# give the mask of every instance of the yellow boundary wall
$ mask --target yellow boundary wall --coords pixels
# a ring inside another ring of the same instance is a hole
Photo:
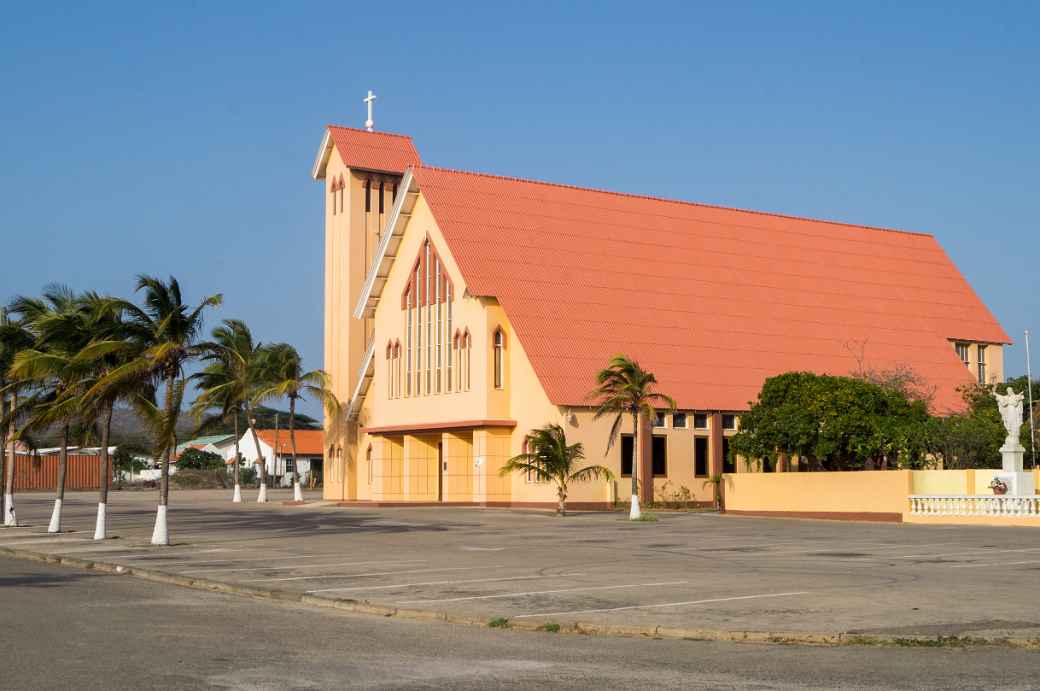
[[[951,523],[1001,525],[1034,525],[1040,527],[1040,519],[1004,516],[984,517],[909,516],[909,495],[990,495],[988,485],[993,476],[1000,471],[995,469],[972,470],[905,470],[826,472],[758,473],[728,474],[724,476],[725,512],[738,514],[896,521],[908,521],[918,523]],[[1038,487],[1040,487],[1040,469],[1034,469]]]

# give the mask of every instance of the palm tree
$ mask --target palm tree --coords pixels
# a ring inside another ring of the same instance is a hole
[[[304,371],[300,355],[294,347],[285,343],[268,346],[265,370],[266,375],[270,380],[270,384],[258,392],[257,397],[258,401],[286,397],[289,401],[289,431],[293,468],[294,501],[302,503],[303,499],[299,478],[295,429],[295,418],[297,401],[308,395],[322,402],[331,417],[335,416],[338,411],[339,404],[331,389],[329,375],[323,370]]]
[[[107,508],[111,461],[108,450],[115,405],[122,399],[137,408],[146,407],[155,397],[149,380],[127,379],[119,384],[96,388],[97,384],[113,372],[131,362],[141,355],[141,344],[131,339],[127,325],[123,320],[123,306],[121,301],[93,293],[83,295],[82,301],[89,319],[89,328],[93,337],[74,359],[73,365],[79,370],[81,395],[80,400],[82,418],[100,427],[99,471],[99,497],[94,538],[101,541],[107,537]]]
[[[17,526],[17,521],[14,500],[14,474],[16,459],[15,443],[17,439],[17,417],[15,413],[18,406],[18,393],[23,383],[8,379],[8,371],[17,353],[32,345],[32,336],[21,323],[9,319],[7,308],[0,308],[0,454],[4,454],[0,461],[3,468],[3,526],[8,527]]]
[[[136,290],[144,294],[143,307],[124,301],[121,305],[127,316],[126,326],[129,338],[141,348],[139,356],[116,368],[98,381],[87,395],[96,396],[113,387],[120,388],[133,381],[148,381],[157,388],[163,387],[164,399],[162,408],[154,407],[149,411],[149,419],[156,441],[155,450],[161,459],[160,493],[155,525],[151,542],[157,545],[169,545],[167,513],[169,490],[169,468],[176,445],[176,428],[185,386],[184,369],[188,363],[204,354],[197,337],[202,329],[204,309],[221,305],[222,295],[207,296],[193,308],[184,303],[178,281],[172,275],[167,282],[148,275],[139,275]]]
[[[533,474],[538,480],[555,483],[558,497],[558,515],[566,516],[566,504],[569,482],[587,481],[601,477],[609,481],[614,477],[607,467],[599,465],[586,466],[575,471],[574,466],[576,462],[585,459],[582,443],[568,444],[565,431],[559,424],[549,424],[528,433],[525,438],[525,447],[527,451],[508,460],[499,471],[501,477],[513,472],[522,472]]]
[[[83,302],[67,286],[51,285],[46,287],[41,298],[18,297],[12,304],[11,309],[22,317],[34,338],[33,346],[23,350],[16,355],[9,370],[10,377],[27,383],[35,389],[37,395],[26,405],[31,411],[23,429],[43,431],[57,424],[61,431],[61,439],[54,507],[48,529],[52,533],[60,532],[67,467],[70,428],[80,420],[78,379],[75,358],[90,339],[90,335]]]
[[[206,353],[200,358],[208,365],[194,377],[201,392],[193,405],[193,414],[200,420],[207,410],[214,409],[218,411],[200,424],[204,427],[214,421],[226,421],[230,416],[234,421],[235,447],[234,456],[234,487],[233,502],[241,502],[240,476],[239,419],[243,412],[247,412],[247,419],[252,419],[252,405],[259,382],[260,357],[263,352],[259,343],[255,344],[248,326],[240,320],[228,319],[212,331],[212,341],[200,345]],[[266,466],[261,474],[262,488],[266,489]],[[254,427],[249,425],[255,445],[259,448]]]
[[[617,438],[625,415],[631,414],[633,422],[633,441],[632,488],[630,518],[636,521],[640,516],[638,495],[639,489],[638,469],[641,458],[640,447],[640,415],[645,419],[652,418],[657,410],[655,404],[664,404],[670,411],[675,409],[675,401],[669,396],[656,391],[657,380],[653,374],[642,369],[638,362],[623,355],[615,355],[606,367],[597,374],[597,387],[587,395],[589,399],[596,401],[595,419],[610,415],[615,416],[609,435],[605,454],[609,452]],[[652,483],[652,478],[644,478],[644,483]]]

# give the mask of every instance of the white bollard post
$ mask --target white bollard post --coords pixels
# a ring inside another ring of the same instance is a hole
[[[56,533],[60,532],[61,526],[62,504],[62,499],[55,499],[54,506],[48,529],[48,533]]]
[[[241,503],[242,499],[240,485],[236,484],[234,487],[233,499],[233,503]]]
[[[267,503],[267,486],[263,482],[260,486],[257,501],[257,503]]]
[[[630,520],[636,520],[640,519],[641,515],[638,497],[635,493],[631,497]]]
[[[93,539],[96,540],[102,540],[106,539],[106,503],[99,503],[98,505],[95,531]]]
[[[157,509],[157,513],[151,544],[165,546],[169,545],[169,535],[167,519],[167,505],[159,505]]]
[[[294,497],[293,501],[303,503],[303,497],[300,483],[298,481],[294,483]]]

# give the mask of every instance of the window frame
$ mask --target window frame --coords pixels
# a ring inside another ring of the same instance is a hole
[[[676,412],[672,414],[672,421],[671,428],[676,429],[687,429],[689,424],[688,414],[684,412]],[[682,419],[682,424],[676,424],[676,419],[677,417]]]
[[[500,326],[493,333],[493,385],[496,390],[503,390],[505,387],[505,355],[504,351],[505,347],[505,334]]]

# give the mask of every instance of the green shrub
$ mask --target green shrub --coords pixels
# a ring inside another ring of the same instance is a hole
[[[225,465],[224,459],[215,453],[189,448],[183,452],[177,461],[177,469],[213,470],[223,469]]]
[[[492,628],[508,628],[508,619],[503,617],[495,617],[489,621],[488,626]]]
[[[207,470],[185,469],[179,468],[177,472],[170,476],[170,481],[173,486],[180,489],[213,489],[226,488],[234,481],[223,469],[217,470]]]

